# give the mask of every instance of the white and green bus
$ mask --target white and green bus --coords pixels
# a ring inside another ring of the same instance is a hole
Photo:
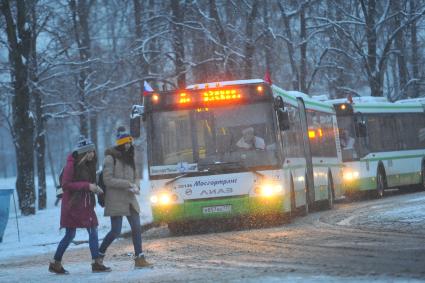
[[[284,160],[283,169],[290,182],[291,193],[294,197],[295,207],[297,207],[299,203],[304,204],[306,195],[309,199],[306,204],[315,204],[322,203],[328,208],[332,208],[334,199],[338,199],[343,196],[343,192],[341,188],[342,168],[343,168],[341,161],[342,157],[341,149],[337,146],[338,133],[337,122],[334,108],[330,104],[318,101],[301,92],[293,91],[285,91],[276,86],[272,86],[275,97],[281,97],[284,103],[284,109],[289,115],[289,127],[281,133],[282,139]],[[302,124],[302,120],[306,120],[306,130]],[[308,186],[303,182],[306,178]],[[307,140],[303,142],[303,137]]]
[[[362,192],[369,192],[374,194],[378,197],[382,197],[387,189],[416,185],[424,186],[425,164],[425,124],[424,101],[420,99],[412,100],[402,100],[395,103],[388,102],[385,98],[367,97],[353,98],[350,103],[346,99],[332,100],[328,101],[335,106],[339,131],[337,140],[342,152],[342,161],[344,165],[342,187],[344,193],[348,196]]]
[[[289,215],[296,210],[308,211],[308,205],[319,201],[326,202],[331,208],[334,194],[332,180],[333,165],[337,158],[334,135],[336,122],[333,108],[327,104],[309,101],[308,97],[288,93],[261,80],[242,80],[194,85],[185,89],[151,93],[144,97],[143,107],[134,107],[135,112],[142,113],[147,140],[148,168],[151,190],[151,202],[154,221],[168,223],[171,232],[175,232],[186,223],[198,220],[266,215]],[[139,136],[140,120],[137,114],[133,116],[131,128],[133,136]],[[310,150],[308,134],[316,131],[318,145],[313,144]],[[329,153],[319,145],[322,141],[329,142]],[[323,150],[323,155],[314,158],[314,152]]]

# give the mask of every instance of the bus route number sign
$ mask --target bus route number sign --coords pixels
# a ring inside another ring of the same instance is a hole
[[[232,206],[230,205],[222,205],[218,206],[215,206],[203,207],[203,212],[204,214],[219,213],[230,213],[232,210]]]

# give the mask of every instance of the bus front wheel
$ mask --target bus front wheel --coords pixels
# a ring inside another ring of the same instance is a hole
[[[301,212],[302,216],[305,216],[309,214],[309,209],[310,211],[309,204],[309,197],[308,190],[306,190],[305,197],[305,205],[301,208],[302,210]]]
[[[328,175],[328,196],[327,205],[327,209],[333,209],[334,203],[333,189],[333,185],[332,176],[330,175]]]
[[[171,235],[175,236],[182,235],[188,233],[188,224],[183,222],[172,222],[167,225]]]
[[[421,172],[421,182],[420,187],[421,185],[420,189],[422,190],[425,190],[425,163],[423,162],[422,161]]]
[[[296,209],[296,205],[295,188],[294,183],[292,175],[291,174],[290,183],[290,197],[291,211],[291,215],[295,213]]]
[[[384,192],[386,188],[385,175],[382,170],[381,168],[378,172],[377,177],[377,187],[376,192],[377,198],[383,198],[384,196]]]

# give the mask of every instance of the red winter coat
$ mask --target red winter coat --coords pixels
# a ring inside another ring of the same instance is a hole
[[[75,180],[74,163],[75,159],[71,154],[67,158],[67,162],[63,172],[62,178],[63,194],[61,208],[61,217],[60,224],[61,228],[85,228],[98,226],[98,221],[94,210],[95,202],[94,194],[89,189],[89,181],[79,180]]]

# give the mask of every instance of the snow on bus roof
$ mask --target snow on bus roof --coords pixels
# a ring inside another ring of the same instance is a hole
[[[425,97],[421,97],[417,98],[413,98],[412,100],[412,98],[400,100],[396,101],[395,103],[403,104],[408,103],[420,103],[425,104]]]
[[[389,101],[384,97],[380,97],[365,96],[361,97],[354,97],[353,100],[353,104],[352,104],[354,112],[371,113],[399,113],[422,112],[423,108],[419,101],[414,101],[411,99],[400,102],[393,102]],[[344,99],[337,99],[329,100],[328,103],[336,104],[339,103],[349,103],[348,99],[342,98]],[[425,103],[425,99],[423,102]]]
[[[186,89],[197,89],[214,88],[224,86],[236,85],[251,84],[264,83],[264,80],[260,79],[250,79],[248,80],[235,80],[231,81],[213,82],[205,83],[189,85]]]
[[[284,91],[288,94],[296,97],[300,97],[304,99],[311,100],[311,97],[304,93],[298,91],[294,91],[292,90],[290,91]]]
[[[385,102],[389,103],[388,99],[385,97],[380,97],[367,96],[363,96],[359,97],[352,97],[353,103],[380,103]],[[348,102],[348,99],[346,98],[341,98],[337,99],[332,99],[327,101],[334,104],[339,103],[344,103]]]
[[[275,85],[272,85],[273,90],[279,95],[282,95],[286,101],[292,105],[297,105],[296,98],[302,98],[308,108],[326,112],[333,111],[332,105],[326,102],[317,100],[318,99],[313,99],[308,95],[304,93],[297,91],[292,91],[294,90],[288,91],[283,89]]]
[[[314,101],[315,100],[323,102],[327,102],[329,99],[328,95],[324,94],[322,95],[314,95],[311,97]]]

